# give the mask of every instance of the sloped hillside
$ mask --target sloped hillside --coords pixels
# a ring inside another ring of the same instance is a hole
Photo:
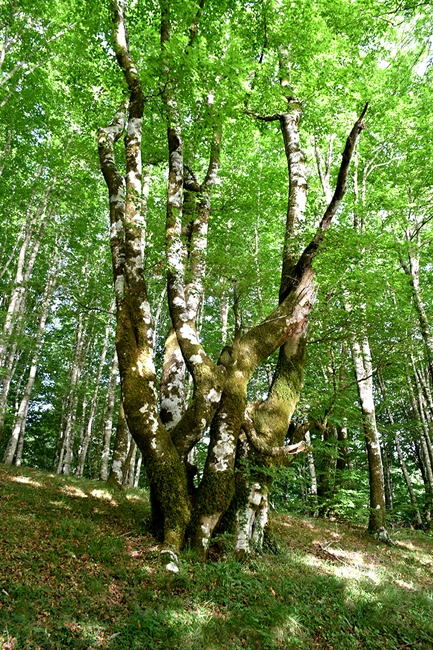
[[[316,648],[343,650],[362,648],[426,650],[433,648],[433,536],[419,531],[396,529],[393,535],[395,546],[379,545],[357,526],[284,515],[274,516],[274,541],[271,551],[241,564],[233,560],[228,548],[224,556],[214,553],[207,564],[199,563],[190,551],[183,551],[178,574],[167,572],[154,539],[146,532],[148,496],[140,489],[117,493],[106,490],[100,482],[76,479],[28,469],[0,467],[0,646],[2,650],[107,648],[111,650],[192,648],[208,650],[242,648],[258,650]]]

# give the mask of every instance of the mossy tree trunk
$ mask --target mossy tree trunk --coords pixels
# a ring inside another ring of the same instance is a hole
[[[153,319],[148,298],[143,259],[145,244],[145,226],[142,213],[141,146],[145,99],[137,66],[131,57],[126,27],[125,0],[112,0],[115,53],[128,89],[128,106],[120,108],[112,123],[99,131],[99,151],[101,168],[109,191],[112,260],[117,310],[116,343],[126,419],[131,433],[141,453],[150,486],[153,523],[166,545],[179,550],[187,540],[205,556],[215,529],[229,512],[236,489],[236,469],[245,446],[266,463],[284,461],[305,446],[283,447],[289,423],[299,397],[305,360],[306,329],[314,298],[312,264],[327,229],[345,193],[348,170],[356,143],[363,127],[362,115],[356,122],[347,140],[334,194],[311,242],[300,255],[291,245],[299,210],[305,207],[306,181],[298,130],[301,108],[300,103],[287,97],[288,112],[261,118],[267,121],[279,120],[282,129],[289,170],[289,203],[279,304],[263,321],[244,333],[238,328],[234,340],[223,348],[216,364],[202,346],[197,325],[198,310],[202,297],[211,195],[218,169],[222,134],[211,87],[204,96],[209,118],[209,165],[202,183],[184,163],[182,122],[176,95],[176,80],[171,73],[171,14],[169,1],[161,2],[161,74],[160,95],[167,124],[168,160],[168,185],[166,209],[166,243],[167,297],[172,329],[166,343],[161,400],[158,394],[154,357]],[[268,400],[247,410],[247,386],[257,367],[279,349],[279,360]],[[207,430],[210,434],[207,458],[200,483],[195,491],[188,475],[188,455]],[[245,482],[252,519],[263,522],[255,529],[262,530],[267,514],[266,487]],[[114,145],[125,132],[126,175],[121,174],[115,160]],[[203,2],[191,24],[185,56],[193,49]],[[192,380],[192,396],[186,404],[183,382],[185,368]]]

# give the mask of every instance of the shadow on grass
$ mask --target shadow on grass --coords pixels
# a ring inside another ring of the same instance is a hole
[[[242,564],[232,561],[200,563],[188,552],[183,553],[179,574],[167,573],[161,564],[154,541],[143,532],[142,522],[148,511],[147,499],[138,492],[115,494],[101,489],[101,484],[25,470],[5,471],[0,467],[0,648],[76,649],[105,648],[113,650],[192,648],[199,649],[247,648],[257,650],[316,648],[346,650],[359,648],[429,650],[433,648],[433,579],[430,589],[404,588],[394,584],[396,559],[404,551],[392,550],[394,561],[382,567],[373,578],[366,572],[352,575],[342,562],[334,562],[317,554],[310,538],[302,538],[302,521],[298,526],[299,545],[290,549],[290,537],[281,538],[282,551],[277,555],[265,555]],[[423,565],[416,561],[417,555],[414,551],[413,574],[415,579]],[[20,476],[27,477],[32,483],[13,480]]]

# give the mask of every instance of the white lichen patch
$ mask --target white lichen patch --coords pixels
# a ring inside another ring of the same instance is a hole
[[[193,329],[190,325],[186,324],[184,324],[180,329],[180,334],[183,338],[188,340],[192,343],[194,344],[198,344],[197,336],[196,335]]]
[[[180,420],[182,416],[184,403],[183,398],[174,394],[169,396],[165,397],[161,400],[161,410],[163,410],[168,414],[170,419],[165,423],[167,430],[172,429]]]
[[[228,430],[227,424],[223,423],[220,426],[220,432],[219,439],[213,450],[215,460],[213,464],[216,471],[226,471],[229,467],[229,463],[232,461],[235,448],[235,438]]]
[[[115,292],[117,297],[122,298],[124,297],[124,288],[125,284],[124,281],[124,277],[123,275],[119,275],[116,279],[114,287]]]
[[[252,485],[252,490],[250,496],[250,502],[255,505],[260,505],[262,498],[262,494],[260,491],[261,487],[259,483]]]
[[[212,388],[206,397],[206,400],[215,403],[219,402],[219,401],[221,397],[221,391],[218,391],[213,388]]]
[[[111,238],[115,238],[121,234],[123,226],[122,227],[122,222],[119,220],[117,221],[111,225],[110,230],[110,236]],[[113,197],[110,197],[110,202],[112,198]]]
[[[220,514],[218,513],[211,515],[201,517],[201,523],[200,527],[203,534],[202,541],[203,549],[207,549],[210,537],[214,529],[218,522]]]
[[[131,117],[128,122],[127,133],[131,136],[136,136],[141,133],[142,124],[142,120],[141,118]]]
[[[143,301],[140,305],[140,310],[144,318],[144,322],[147,324],[151,324],[151,315],[150,306],[148,301]]]
[[[178,307],[183,307],[185,306],[185,302],[181,297],[177,296],[173,299],[173,306]]]
[[[190,357],[190,362],[194,365],[202,364],[203,362],[203,360],[199,354],[195,354]]]
[[[138,254],[138,255],[128,260],[128,270],[131,275],[135,278],[138,279],[139,275],[139,273],[143,268],[142,258],[141,254]]]
[[[123,463],[119,460],[113,460],[112,467],[112,471],[115,476],[117,481],[121,483],[123,479],[122,464]]]
[[[141,359],[137,359],[137,364],[138,372],[141,377],[153,377],[155,374],[155,368],[153,360],[150,354],[145,355],[143,354]]]

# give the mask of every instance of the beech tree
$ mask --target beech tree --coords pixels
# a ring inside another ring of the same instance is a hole
[[[0,250],[0,431],[0,459],[101,479],[118,486],[136,484],[142,457],[150,486],[154,533],[174,548],[193,543],[205,555],[213,536],[230,531],[239,554],[261,544],[271,501],[291,507],[290,499],[310,483],[311,500],[304,489],[305,508],[317,514],[345,512],[344,500],[354,502],[374,533],[385,524],[384,499],[391,514],[425,527],[431,515],[433,487],[432,469],[431,292],[431,74],[427,51],[431,29],[428,6],[384,0],[202,1],[134,0],[102,3],[38,3],[29,0],[0,7],[0,201],[5,235]],[[370,503],[364,425],[373,423],[371,404],[375,406],[375,461],[380,475],[379,440],[385,482]],[[123,397],[120,405],[113,341],[110,255],[113,263],[117,318],[117,342]],[[107,241],[107,184],[110,201],[111,253]],[[357,388],[364,392],[364,422]],[[367,99],[366,129],[359,139]],[[274,470],[291,463],[296,456],[295,469]],[[94,142],[99,128],[99,160]]]
[[[265,463],[272,459],[284,460],[305,449],[304,442],[283,446],[302,385],[307,325],[315,297],[313,262],[326,232],[344,196],[350,165],[367,110],[366,104],[347,137],[334,193],[313,237],[299,255],[294,244],[297,223],[303,218],[307,196],[306,169],[298,132],[302,109],[300,100],[286,94],[284,109],[267,116],[247,111],[258,120],[279,123],[290,176],[279,299],[273,310],[261,321],[246,331],[239,325],[230,344],[224,346],[216,363],[202,346],[198,330],[198,311],[202,300],[211,194],[220,166],[221,122],[212,87],[205,89],[210,125],[208,167],[201,182],[184,157],[185,116],[182,111],[174,66],[173,8],[169,2],[161,3],[160,28],[160,96],[167,127],[168,179],[166,206],[166,276],[171,328],[166,345],[161,386],[162,402],[158,398],[153,342],[153,326],[143,254],[146,232],[142,209],[142,133],[148,126],[143,118],[146,99],[137,62],[133,60],[128,34],[128,18],[126,2],[113,0],[113,39],[117,62],[127,84],[128,106],[120,108],[110,125],[99,129],[99,151],[101,167],[109,192],[112,258],[117,310],[116,342],[126,419],[131,433],[141,451],[150,487],[153,525],[166,544],[177,550],[187,542],[206,555],[214,531],[234,530],[237,551],[249,551],[251,542],[261,543],[268,515],[268,487],[265,480],[248,480],[243,463],[251,454]],[[247,406],[247,386],[257,368],[279,349],[279,357],[267,399]],[[190,451],[207,433],[210,441],[202,478],[196,487],[191,479]],[[204,2],[192,18],[179,56],[185,60],[194,49]],[[285,90],[290,62],[282,50],[278,66],[281,87]],[[125,175],[116,161],[115,144],[125,134]],[[193,392],[188,404],[183,400],[184,364],[193,382]]]

